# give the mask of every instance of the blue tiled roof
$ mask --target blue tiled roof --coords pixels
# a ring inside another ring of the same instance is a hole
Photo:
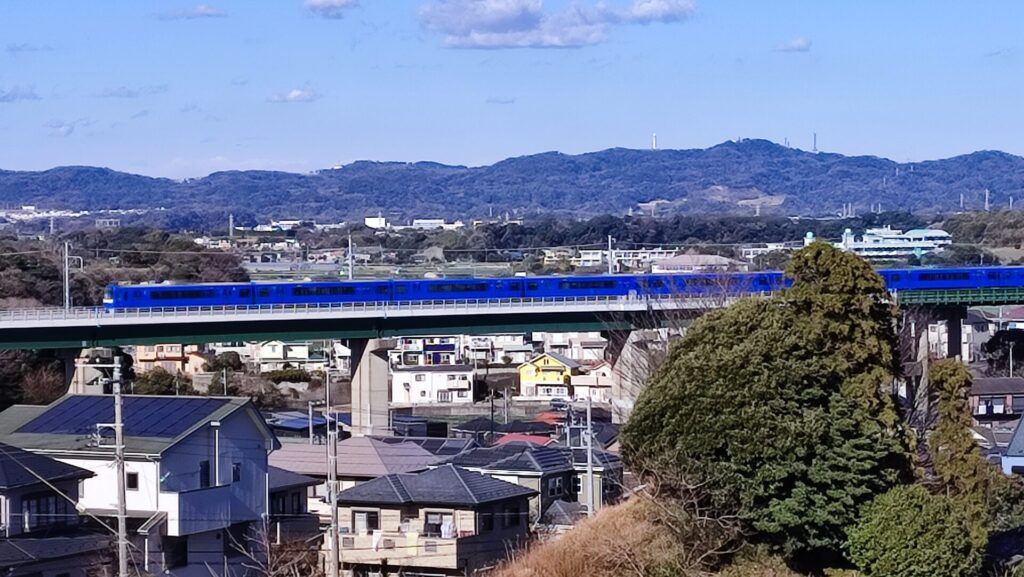
[[[537,491],[447,464],[424,472],[412,474],[392,474],[359,484],[338,494],[338,502],[344,504],[404,505],[409,504],[459,506],[471,507],[475,505],[535,495]]]

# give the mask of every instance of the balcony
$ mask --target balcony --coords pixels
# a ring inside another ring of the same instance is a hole
[[[460,540],[455,538],[428,538],[416,533],[389,532],[382,532],[376,542],[373,534],[358,535],[352,534],[341,534],[341,555],[346,563],[378,564],[385,558],[391,566],[407,565],[419,567],[429,567],[443,569],[458,569],[458,549]]]
[[[278,544],[299,541],[306,541],[320,535],[320,519],[318,515],[310,513],[305,514],[278,516],[270,516],[270,538]]]
[[[229,527],[234,522],[247,519],[232,520],[231,511],[232,496],[230,485],[219,486],[180,492],[161,492],[159,496],[161,509],[167,512],[167,531],[169,536],[181,536]]]

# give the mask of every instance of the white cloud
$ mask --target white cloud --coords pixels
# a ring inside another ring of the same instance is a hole
[[[157,17],[161,20],[188,20],[206,18],[217,18],[227,16],[226,12],[206,4],[200,4],[191,8],[160,13]]]
[[[9,103],[19,101],[41,100],[41,98],[35,90],[34,86],[27,85],[25,86],[14,86],[5,90],[0,87],[0,103]]]
[[[26,43],[9,43],[6,47],[6,52],[12,56],[16,56],[24,53],[52,51],[52,47],[45,45],[37,45]]]
[[[158,85],[150,85],[135,87],[122,86],[104,89],[95,96],[103,98],[123,98],[127,99],[150,95],[159,94],[167,92],[168,87],[165,83]]]
[[[597,44],[606,40],[611,28],[617,25],[677,22],[687,18],[693,11],[693,0],[632,0],[626,5],[612,4],[601,1],[591,4],[572,4],[563,11],[551,13],[545,10],[543,0],[431,0],[422,7],[419,14],[422,25],[429,30],[442,34],[444,46],[456,48],[544,48],[577,47]]]
[[[84,126],[88,126],[92,122],[86,118],[81,118],[73,121],[53,120],[49,122],[46,126],[51,129],[50,135],[58,137],[69,137],[74,133],[77,127]]]
[[[339,19],[344,17],[345,12],[352,8],[358,6],[358,0],[305,0],[304,5],[306,9],[319,16],[330,19]]]
[[[320,96],[314,92],[309,90],[294,88],[286,93],[274,95],[269,98],[269,101],[275,103],[289,103],[312,102],[318,99]]]
[[[806,52],[810,51],[813,42],[809,39],[801,37],[797,37],[785,42],[777,47],[777,50],[783,52]]]

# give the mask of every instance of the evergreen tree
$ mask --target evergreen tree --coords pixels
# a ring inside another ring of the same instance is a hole
[[[794,287],[770,299],[748,299],[699,319],[675,347],[640,398],[623,434],[623,451],[629,463],[644,475],[674,477],[674,471],[657,470],[668,460],[679,470],[699,472],[694,484],[706,488],[717,509],[737,513],[757,537],[797,561],[824,565],[839,555],[861,507],[907,477],[910,469],[906,442],[889,392],[896,364],[894,318],[882,280],[858,257],[819,243],[798,252],[788,268]]]

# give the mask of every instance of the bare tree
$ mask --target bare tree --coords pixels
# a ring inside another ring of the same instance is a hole
[[[55,369],[48,367],[42,367],[29,370],[24,376],[22,383],[24,403],[42,405],[51,403],[62,396],[68,390],[63,374]]]
[[[247,532],[240,538],[228,532],[231,548],[240,554],[243,559],[241,563],[246,575],[254,577],[325,577],[321,565],[318,545],[319,539],[311,541],[292,540],[280,543],[273,539],[268,523],[252,523]]]

